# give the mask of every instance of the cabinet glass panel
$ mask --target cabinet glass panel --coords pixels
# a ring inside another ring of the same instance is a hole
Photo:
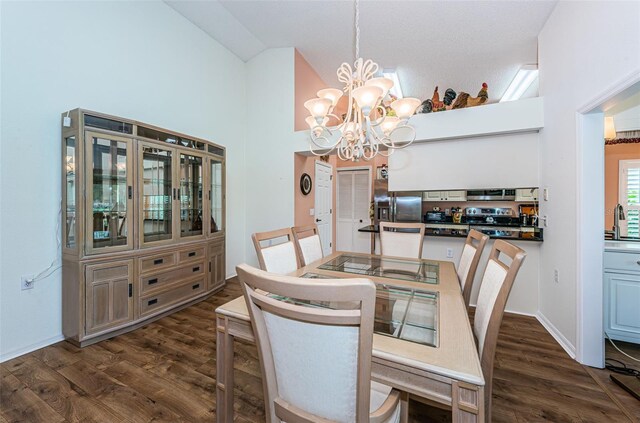
[[[92,209],[92,216],[93,248],[100,248],[127,245],[128,234],[127,229],[127,192],[128,188],[127,181],[128,171],[127,164],[128,146],[126,142],[107,139],[99,137],[92,137],[93,162],[92,171],[92,196],[93,200]]]
[[[143,186],[141,212],[143,214],[142,221],[144,242],[150,242],[172,239],[172,151],[145,145],[142,148],[142,156]]]
[[[181,237],[196,236],[203,234],[202,216],[203,208],[202,194],[203,186],[203,161],[202,157],[180,153],[180,187],[179,191],[180,195],[180,233]]]
[[[65,206],[66,210],[66,248],[76,248],[76,150],[76,136],[70,136],[65,139],[65,145],[66,149],[65,158],[65,194],[66,202]]]
[[[211,162],[211,184],[210,188],[211,214],[211,233],[215,233],[223,230],[223,224],[222,215],[223,211],[222,190],[222,162],[213,160]]]

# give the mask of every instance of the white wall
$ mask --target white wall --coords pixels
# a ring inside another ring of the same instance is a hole
[[[39,273],[57,256],[55,234],[60,203],[60,112],[79,107],[135,119],[212,140],[227,147],[228,197],[227,272],[232,273],[236,264],[244,260],[245,231],[244,129],[245,125],[245,64],[162,2],[1,2],[2,119],[0,172],[2,197],[0,295],[0,360],[58,339],[61,335],[61,272],[38,282],[33,290],[20,291],[20,275]]]
[[[294,152],[299,145],[294,141],[294,48],[282,48],[267,50],[247,62],[247,121],[246,162],[247,198],[246,209],[246,260],[249,264],[258,265],[254,248],[248,237],[255,232],[294,226]]]
[[[613,84],[631,74],[640,71],[640,49],[637,44],[640,37],[640,2],[559,2],[539,35],[540,94],[545,98],[545,126],[540,135],[540,185],[549,188],[549,201],[541,203],[541,214],[549,217],[549,223],[541,249],[540,284],[540,312],[554,328],[557,335],[564,338],[571,348],[575,348],[577,337],[576,284],[577,276],[577,228],[575,220],[578,209],[577,192],[577,162],[580,152],[577,143],[576,126],[576,112],[594,97],[600,94]],[[602,237],[602,219],[595,222],[584,222],[595,237]],[[554,283],[554,268],[560,271],[560,283]],[[601,278],[601,275],[585,275],[584,278]],[[583,194],[588,195],[589,186]]]
[[[490,188],[510,188],[538,186],[538,132],[506,135],[426,142],[412,145],[402,150],[398,150],[389,157],[389,187],[390,191]]]

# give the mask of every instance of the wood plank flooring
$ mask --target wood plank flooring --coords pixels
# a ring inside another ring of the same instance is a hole
[[[130,333],[81,349],[65,341],[0,364],[0,423],[17,422],[215,422],[215,384],[216,372],[214,310],[218,306],[242,294],[238,284],[232,280],[223,291],[200,303]],[[569,357],[535,319],[516,315],[506,315],[498,343],[494,381],[493,422],[626,422],[640,419],[640,403],[608,382],[608,372],[584,368]],[[236,386],[236,422],[264,422],[261,381],[256,348],[252,345],[236,344],[235,370]],[[450,414],[412,402],[410,417],[412,422],[436,422],[450,420]]]

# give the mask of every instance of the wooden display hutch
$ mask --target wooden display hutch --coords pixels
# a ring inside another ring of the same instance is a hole
[[[225,285],[225,148],[211,142],[130,120],[79,109],[62,114],[62,158],[63,332],[66,338],[82,347],[133,329],[201,300]]]

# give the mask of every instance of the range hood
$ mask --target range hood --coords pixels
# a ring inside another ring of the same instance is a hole
[[[497,188],[494,189],[467,190],[467,201],[511,201],[515,200],[516,194],[516,189],[509,189]]]

